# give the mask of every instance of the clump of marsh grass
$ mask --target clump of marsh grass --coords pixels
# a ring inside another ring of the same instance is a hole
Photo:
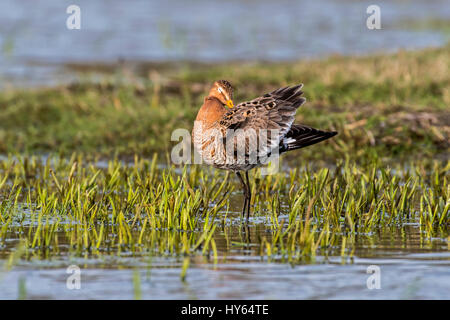
[[[188,172],[186,167],[181,174],[175,174],[174,168],[158,169],[156,156],[152,161],[136,160],[132,165],[125,165],[119,161],[110,161],[104,170],[75,157],[69,160],[53,158],[41,159],[32,157],[15,159],[10,158],[1,163],[0,210],[0,220],[2,225],[0,237],[3,241],[11,236],[11,232],[22,235],[30,249],[60,250],[58,245],[62,235],[66,237],[63,245],[81,251],[95,252],[106,250],[154,250],[161,254],[169,254],[176,253],[187,254],[200,247],[208,247],[215,228],[214,220],[220,211],[226,204],[228,192],[220,192],[228,189],[229,182],[227,178],[210,177],[198,172],[194,169]],[[191,184],[195,186],[211,185],[211,187],[192,189]]]
[[[314,172],[307,169],[303,171],[293,170],[289,175],[281,174],[264,178],[256,176],[260,181],[253,193],[267,195],[269,199],[266,203],[266,221],[272,226],[272,236],[270,241],[264,239],[265,252],[269,256],[276,254],[286,255],[289,260],[301,258],[305,256],[314,257],[316,253],[328,248],[341,247],[341,255],[348,251],[352,254],[355,250],[351,246],[355,236],[366,236],[386,227],[401,228],[410,224],[417,224],[424,235],[429,238],[438,235],[443,238],[447,237],[450,215],[448,173],[450,162],[444,163],[436,161],[427,165],[421,162],[417,162],[405,167],[400,165],[393,168],[385,168],[376,161],[369,165],[363,166],[343,160],[333,169],[320,169]],[[289,205],[283,209],[279,203],[284,200]]]
[[[74,155],[69,159],[54,157],[9,157],[0,161],[0,243],[4,252],[12,250],[9,239],[21,241],[26,258],[49,258],[69,251],[77,255],[120,255],[124,254],[186,257],[181,278],[184,279],[190,256],[199,255],[212,258],[213,263],[225,260],[231,247],[249,247],[263,258],[295,263],[314,260],[317,255],[325,256],[336,255],[346,259],[354,255],[357,237],[369,239],[373,233],[391,228],[395,230],[413,224],[419,227],[423,237],[448,237],[449,207],[448,162],[413,161],[407,166],[384,167],[379,159],[363,165],[347,160],[341,161],[333,168],[292,170],[268,176],[255,172],[255,183],[252,187],[255,210],[250,226],[243,225],[238,210],[234,211],[234,187],[237,181],[232,181],[228,174],[195,166],[178,168],[160,164],[156,156],[149,161],[136,156],[129,164],[115,159],[101,165],[87,160],[82,155]],[[236,232],[240,238],[235,240]]]

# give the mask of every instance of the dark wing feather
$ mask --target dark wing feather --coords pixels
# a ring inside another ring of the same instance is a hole
[[[272,153],[274,149],[279,148],[280,153],[309,146],[330,138],[337,134],[337,132],[326,132],[303,125],[297,124],[293,124],[295,117],[296,110],[307,100],[301,96],[303,92],[301,90],[303,84],[294,86],[281,88],[250,101],[241,103],[234,108],[228,111],[219,122],[219,126],[223,132],[223,136],[227,141],[235,131],[240,129],[247,133],[254,130],[253,134],[248,134],[245,143],[245,149],[246,157],[253,153],[248,150],[258,150],[259,155],[267,155]],[[258,135],[260,129],[270,130],[271,129],[277,130],[274,136],[271,132],[267,132],[266,143],[261,145],[265,146],[265,150],[260,150],[261,142],[258,142],[256,137],[252,138],[254,133]],[[240,141],[235,137],[233,137],[234,145],[236,150]],[[233,130],[231,134],[226,131],[230,129]]]
[[[284,136],[288,133],[295,118],[296,109],[302,105],[306,99],[301,97],[302,93],[301,89],[303,85],[300,84],[295,86],[281,88],[250,101],[240,103],[234,108],[228,111],[219,122],[220,127],[224,130],[231,129],[235,130],[239,129],[246,130],[254,129],[257,133],[261,129],[269,129],[278,130],[278,135],[275,137],[270,137],[267,145],[278,146]]]
[[[246,157],[253,157],[256,153],[260,156],[265,156],[272,153],[274,149],[279,148],[284,136],[288,133],[295,118],[296,109],[305,102],[305,98],[301,97],[302,93],[301,89],[303,84],[294,86],[281,88],[250,101],[241,103],[234,108],[228,111],[219,122],[219,126],[223,130],[224,144],[232,142],[234,146],[234,151],[238,150],[242,150]],[[244,134],[238,133],[243,130]],[[227,154],[230,150],[227,149]],[[266,130],[262,132],[259,130]]]
[[[280,146],[280,153],[305,147],[315,144],[335,136],[338,132],[327,132],[303,125],[298,124],[294,124],[284,138]]]

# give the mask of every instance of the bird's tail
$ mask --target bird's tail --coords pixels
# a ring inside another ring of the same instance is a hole
[[[320,130],[310,127],[304,125],[294,124],[286,135],[280,147],[280,152],[284,152],[301,148],[309,146],[320,142],[328,139],[336,135],[338,132],[329,132]]]

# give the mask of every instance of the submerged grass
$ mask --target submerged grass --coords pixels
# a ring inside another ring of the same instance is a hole
[[[266,177],[255,171],[255,183],[252,188],[255,210],[250,226],[242,225],[239,211],[241,198],[231,191],[239,184],[227,174],[194,166],[181,168],[158,165],[157,157],[148,160],[137,157],[129,164],[114,159],[102,168],[78,155],[73,155],[71,159],[56,157],[10,157],[0,161],[0,245],[3,256],[19,243],[26,247],[24,255],[28,258],[52,258],[68,252],[80,256],[123,255],[152,255],[182,257],[203,255],[215,262],[225,257],[232,246],[255,246],[255,253],[264,258],[295,262],[310,261],[318,254],[351,256],[356,237],[367,237],[384,228],[400,228],[412,224],[418,225],[424,238],[447,238],[450,214],[448,174],[450,163],[415,161],[406,166],[383,168],[376,162],[363,166],[347,161],[341,161],[335,168],[292,170],[287,174],[282,172]],[[189,260],[184,259],[181,278],[185,278]],[[240,237],[239,241],[233,240],[237,232]],[[253,234],[258,240],[247,239]]]
[[[76,248],[80,252],[116,249],[120,251],[123,246],[132,251],[143,246],[143,242],[161,253],[187,253],[201,245],[207,245],[215,228],[213,221],[225,204],[227,192],[219,192],[228,184],[227,179],[207,181],[207,177],[200,173],[195,182],[203,186],[207,183],[212,183],[214,187],[194,190],[189,186],[189,181],[196,177],[195,173],[176,175],[173,171],[156,169],[156,157],[150,162],[136,160],[132,167],[126,167],[119,161],[111,161],[105,170],[96,168],[92,163],[83,165],[83,158],[74,158],[70,161],[49,158],[44,163],[39,159],[34,157],[3,161],[2,189],[0,215],[2,240],[6,239],[10,230],[26,235],[26,242],[30,248],[53,248],[58,250],[59,234],[66,234],[65,245]],[[195,237],[189,234],[199,230]]]

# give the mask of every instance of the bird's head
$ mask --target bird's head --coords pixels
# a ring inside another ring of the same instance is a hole
[[[219,81],[215,81],[211,89],[210,88],[209,96],[212,96],[218,99],[225,105],[229,107],[229,108],[233,108],[233,88],[229,82],[225,80],[217,80]]]

